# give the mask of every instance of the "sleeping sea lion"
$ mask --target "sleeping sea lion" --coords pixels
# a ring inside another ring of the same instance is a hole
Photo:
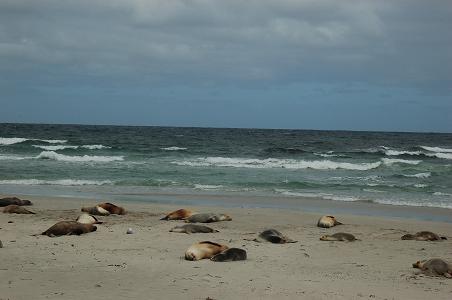
[[[347,233],[343,233],[339,232],[341,233],[336,233],[332,235],[325,235],[320,238],[320,240],[325,241],[344,241],[351,242],[357,240],[354,235]]]
[[[172,212],[168,214],[164,217],[159,220],[182,220],[187,218],[194,214],[193,213],[193,212],[189,210],[185,209],[179,209],[177,210]]]
[[[103,203],[96,205],[106,210],[111,214],[123,215],[126,214],[126,210],[122,207],[117,206],[111,203]]]
[[[245,250],[237,248],[229,248],[214,256],[209,259],[216,262],[225,262],[242,260],[246,260],[247,258],[247,254]]]
[[[201,225],[189,224],[185,224],[187,225],[177,226],[175,227],[170,230],[170,232],[187,233],[187,234],[194,233],[205,233],[220,232],[217,230],[215,230],[209,227]]]
[[[75,221],[60,221],[42,233],[42,235],[46,235],[50,237],[66,235],[80,235],[86,233],[92,232],[97,230],[97,227],[91,224],[82,224]]]
[[[187,249],[185,253],[185,259],[193,261],[202,259],[206,258],[210,258],[219,253],[229,248],[225,245],[223,245],[208,241],[204,241],[194,244]]]
[[[104,223],[100,221],[95,217],[86,213],[82,213],[76,220],[76,222],[83,224],[101,224]]]
[[[258,238],[257,238],[252,241],[261,242],[267,241],[269,242],[278,244],[291,243],[296,243],[297,241],[291,239],[285,236],[281,233],[278,231],[274,229],[269,229],[265,230],[259,234]]]
[[[421,261],[418,261],[412,265],[414,269],[415,268],[418,268],[424,273],[427,275],[436,276],[444,276],[448,278],[452,278],[452,265],[443,260],[438,258],[434,258],[434,259],[425,260]]]
[[[338,225],[342,225],[342,223],[337,221],[335,217],[333,216],[322,216],[318,221],[317,226],[320,227],[325,228],[329,228]]]
[[[407,234],[401,237],[402,240],[408,240],[427,241],[432,241],[447,240],[447,237],[442,236],[442,237],[432,232],[426,231],[420,231],[422,232],[418,232],[413,235],[411,234]]]
[[[110,215],[110,212],[99,206],[96,206],[92,207],[85,207],[81,208],[82,213],[83,212],[86,212],[91,215],[97,215],[106,216]]]
[[[16,197],[7,197],[0,199],[0,207],[2,207],[10,205],[17,205],[21,206],[32,205],[32,202],[29,200],[22,200]]]
[[[200,213],[202,214],[196,214],[192,215],[185,220],[185,222],[190,223],[208,223],[222,221],[230,221],[233,219],[229,216],[224,214],[204,213]]]
[[[18,205],[12,204],[13,205],[9,205],[5,207],[4,206],[3,213],[7,213],[24,214],[35,214],[35,213],[28,210],[23,207]]]

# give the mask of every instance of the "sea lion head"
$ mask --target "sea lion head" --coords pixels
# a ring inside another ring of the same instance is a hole
[[[402,236],[401,239],[404,240],[413,240],[415,238],[414,235],[410,234],[406,234]]]
[[[320,240],[324,241],[328,241],[329,239],[329,235],[322,235],[324,236],[320,237]]]
[[[417,262],[412,264],[412,267],[415,268],[419,268],[420,269],[422,265],[422,261],[417,261]]]
[[[218,219],[220,220],[218,221],[231,221],[232,219],[229,215],[223,214],[221,214]]]

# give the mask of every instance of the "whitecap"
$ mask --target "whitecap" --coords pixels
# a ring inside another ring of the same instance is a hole
[[[452,194],[440,192],[434,192],[433,195],[436,196],[445,196],[452,197]]]
[[[288,196],[302,197],[313,198],[319,198],[327,200],[339,201],[350,202],[359,201],[363,201],[362,199],[355,197],[351,196],[335,195],[327,193],[307,193],[295,192],[287,190],[281,189],[275,189],[274,191],[283,195]]]
[[[195,184],[194,187],[196,189],[206,190],[219,189],[223,187],[222,185],[209,185]]]
[[[381,158],[382,162],[386,165],[401,164],[405,164],[416,165],[422,162],[422,160],[411,160],[397,159]]]
[[[50,180],[28,179],[22,179],[20,180],[0,180],[0,184],[7,185],[7,184],[16,185],[55,185],[72,186],[95,185],[109,185],[114,183],[109,180],[100,181],[90,180],[69,179],[55,180]]]
[[[386,150],[384,151],[385,155],[390,156],[410,155],[416,156],[423,155],[424,153],[420,151],[406,151],[390,150]]]
[[[70,156],[62,154],[57,153],[53,151],[43,151],[35,158],[40,159],[47,159],[60,161],[73,162],[105,162],[120,161],[124,160],[123,156],[91,156],[87,155],[81,156]]]
[[[38,148],[49,151],[54,151],[68,149],[77,149],[78,147],[79,146],[63,145],[32,145],[33,147]]]
[[[452,159],[452,153],[436,153],[430,154],[431,153],[427,154],[426,155],[430,157],[435,157],[445,159]]]
[[[429,186],[426,184],[414,184],[413,186],[417,188],[424,188]]]
[[[11,145],[24,142],[27,141],[39,141],[53,144],[58,143],[65,143],[68,141],[66,140],[54,140],[38,139],[20,138],[15,138],[17,137],[12,138],[8,138],[0,137],[0,145]]]
[[[452,153],[452,149],[447,148],[435,147],[423,146],[419,146],[425,150],[433,152],[448,153]]]
[[[34,157],[13,156],[15,155],[0,155],[0,160],[19,160],[30,159]]]
[[[439,202],[441,203],[435,202],[416,202],[403,200],[383,199],[375,199],[374,202],[382,204],[393,205],[407,206],[426,207],[431,207],[448,208],[452,208],[452,203],[448,202]]]
[[[429,172],[425,172],[423,173],[419,173],[411,175],[402,175],[405,177],[420,178],[427,178],[431,176],[431,173]]]
[[[112,148],[109,146],[105,146],[100,144],[98,145],[82,145],[81,147],[86,149],[95,150],[104,149],[108,149]]]
[[[378,168],[381,164],[381,162],[358,163],[338,162],[327,160],[311,161],[287,159],[276,159],[272,158],[264,159],[230,158],[226,157],[205,157],[187,161],[174,161],[171,163],[182,166],[205,167],[211,166],[222,167],[249,168],[276,168],[299,169],[333,170],[335,169],[358,170],[368,170]]]
[[[170,151],[181,151],[186,150],[188,149],[184,147],[180,147],[172,146],[173,147],[168,147],[160,148],[161,150]]]

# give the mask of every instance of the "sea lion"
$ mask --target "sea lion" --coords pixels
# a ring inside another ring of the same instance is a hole
[[[412,265],[413,267],[422,270],[420,271],[428,275],[435,276],[444,276],[448,278],[452,278],[452,265],[443,260],[438,258],[433,259],[418,261]]]
[[[0,199],[0,207],[4,207],[10,205],[16,205],[23,206],[32,205],[32,202],[29,200],[22,200],[16,197],[7,197]]]
[[[103,222],[98,220],[97,218],[93,216],[86,213],[82,213],[76,220],[76,222],[83,224],[102,224]]]
[[[82,207],[81,210],[82,212],[86,212],[91,215],[97,215],[106,216],[110,215],[110,212],[99,206],[95,206],[93,207]]]
[[[9,205],[5,207],[4,206],[3,213],[7,213],[24,214],[35,214],[35,213],[28,210],[23,207],[18,205],[12,204],[13,205]]]
[[[106,210],[111,214],[123,215],[126,214],[126,210],[122,207],[117,206],[111,203],[103,203],[96,205]]]
[[[204,213],[200,213],[202,214],[196,214],[192,215],[185,220],[185,222],[190,223],[207,223],[223,221],[230,221],[233,219],[229,216],[224,214]]]
[[[80,235],[86,233],[92,232],[97,230],[97,227],[92,224],[82,224],[75,221],[60,221],[42,233],[42,235],[46,235],[50,237],[66,235]]]
[[[223,245],[208,241],[204,241],[194,244],[187,249],[185,253],[185,259],[193,261],[202,259],[206,258],[210,258],[219,253],[229,248],[225,245]]]
[[[245,250],[237,248],[229,248],[214,256],[209,259],[216,262],[226,262],[233,261],[246,260],[247,258],[247,253]]]
[[[278,231],[274,229],[269,229],[265,230],[259,234],[258,238],[257,238],[252,241],[261,242],[267,241],[269,242],[278,244],[291,243],[296,243],[297,241],[291,239],[285,236],[281,233]]]
[[[335,217],[333,216],[322,216],[318,221],[317,226],[320,227],[325,228],[329,228],[338,225],[342,225],[342,223],[337,221]]]
[[[172,212],[168,214],[164,217],[159,220],[182,220],[187,218],[193,215],[193,212],[189,210],[185,209],[179,209],[177,210]]]
[[[185,224],[187,225],[177,226],[175,227],[170,230],[170,232],[187,233],[187,234],[194,233],[205,233],[220,232],[217,230],[215,230],[209,227],[201,225],[189,224]]]
[[[325,241],[344,241],[351,242],[357,240],[354,235],[348,233],[344,233],[340,232],[341,233],[336,233],[332,235],[325,235],[320,238],[320,240]]]
[[[408,240],[427,241],[432,241],[447,240],[447,237],[442,236],[442,237],[432,232],[426,231],[422,231],[414,234],[407,234],[401,237],[402,240]]]

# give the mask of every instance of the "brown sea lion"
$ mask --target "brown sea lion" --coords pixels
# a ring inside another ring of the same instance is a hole
[[[100,221],[95,217],[86,213],[82,213],[76,220],[76,222],[84,224],[101,224],[104,223]]]
[[[92,232],[97,230],[97,227],[91,224],[82,224],[75,221],[60,221],[42,233],[42,235],[46,235],[50,237],[60,236],[67,235],[80,235],[86,233]]]
[[[187,233],[187,234],[196,233],[207,233],[220,232],[218,231],[206,226],[193,224],[185,224],[187,225],[177,226],[175,227],[170,230],[170,232]]]
[[[95,206],[93,207],[82,207],[81,210],[83,212],[85,212],[91,215],[97,215],[106,216],[110,215],[110,212],[99,206]]]
[[[426,231],[422,231],[414,234],[407,234],[401,237],[402,240],[408,240],[427,241],[434,241],[447,240],[447,237],[442,236],[442,237],[432,232]]]
[[[337,221],[335,217],[333,216],[322,216],[318,221],[317,226],[320,227],[325,228],[329,228],[338,225],[342,225],[342,223]]]
[[[185,253],[185,259],[193,261],[207,258],[207,259],[212,257],[217,254],[229,248],[225,245],[223,245],[208,241],[204,241],[194,244],[187,249]]]
[[[193,212],[189,210],[185,209],[178,209],[178,210],[171,212],[164,217],[159,220],[182,220],[187,218],[194,214],[193,213]]]
[[[103,203],[96,205],[100,207],[101,207],[106,210],[111,214],[123,215],[126,214],[126,210],[122,207],[117,206],[111,203]]]
[[[21,206],[12,204],[14,205],[9,205],[5,207],[4,206],[3,213],[7,213],[24,214],[35,214],[35,213],[28,210]]]
[[[32,202],[29,200],[22,200],[16,197],[7,197],[0,199],[0,207],[4,207],[10,205],[16,205],[23,206],[32,205]]]
[[[359,239],[356,239],[354,235],[347,233],[343,233],[339,232],[341,233],[336,233],[332,235],[325,235],[320,238],[320,240],[325,241],[345,241],[350,242],[358,240]]]
[[[452,278],[452,265],[443,260],[438,258],[433,259],[418,261],[412,265],[414,267],[412,268],[417,268],[421,270],[424,274],[432,276],[444,276],[448,278]]]
[[[281,233],[278,231],[274,229],[269,229],[265,230],[259,234],[258,238],[257,238],[252,241],[261,242],[265,241],[278,244],[291,243],[296,243],[297,241],[291,239],[285,236]]]
[[[223,214],[205,213],[201,213],[199,214],[195,214],[189,217],[185,220],[185,222],[190,223],[207,223],[223,221],[231,221],[232,219],[229,215]]]
[[[246,260],[247,258],[247,253],[245,250],[237,248],[229,248],[214,256],[209,259],[216,262],[226,262],[233,261]]]

